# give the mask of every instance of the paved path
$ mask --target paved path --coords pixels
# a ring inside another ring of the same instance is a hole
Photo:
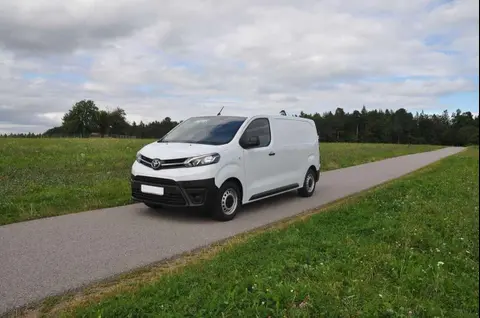
[[[222,223],[192,214],[169,211],[154,211],[139,204],[67,215],[13,224],[0,227],[0,314],[10,309],[99,280],[185,252],[260,226],[297,214],[305,210],[317,207],[401,176],[445,157],[460,151],[464,148],[445,148],[437,151],[399,157],[362,165],[323,173],[318,185],[316,194],[308,199],[297,197],[294,193],[281,196],[246,206],[243,212],[230,222]]]

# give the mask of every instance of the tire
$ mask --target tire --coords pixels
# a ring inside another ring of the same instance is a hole
[[[316,180],[316,174],[314,170],[313,169],[309,169],[306,174],[304,180],[303,187],[298,190],[298,194],[303,197],[311,197],[315,191],[316,187],[316,183],[315,178]]]
[[[163,207],[159,204],[155,204],[147,203],[144,202],[145,205],[150,208],[155,209],[159,209]]]
[[[226,181],[220,188],[217,195],[212,203],[211,209],[213,218],[219,221],[228,221],[233,219],[241,208],[242,199],[241,196],[241,192],[239,188],[235,182]]]

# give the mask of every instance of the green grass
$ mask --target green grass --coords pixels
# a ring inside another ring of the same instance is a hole
[[[441,148],[440,146],[422,145],[411,145],[385,144],[339,143],[320,143],[322,171],[332,170],[376,161],[388,158],[434,150]]]
[[[298,222],[253,236],[244,243],[226,248],[211,259],[187,266],[179,272],[165,275],[128,292],[122,292],[64,312],[69,316],[88,317],[340,317],[478,317],[479,305],[479,246],[478,149],[471,149],[457,155],[449,157],[418,172],[393,182]]]
[[[1,138],[0,146],[0,225],[27,220],[131,203],[129,183],[130,169],[137,151],[151,140],[114,139],[21,139]],[[321,144],[323,171],[344,167],[400,155],[431,150],[439,147],[432,146],[378,145],[360,144]]]

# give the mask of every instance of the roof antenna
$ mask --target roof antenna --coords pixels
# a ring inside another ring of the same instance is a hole
[[[224,108],[224,107],[223,105],[221,109],[218,113],[217,116],[220,116],[222,111]]]

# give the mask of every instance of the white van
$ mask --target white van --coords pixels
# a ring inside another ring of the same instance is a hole
[[[225,221],[233,219],[242,205],[290,191],[295,190],[303,197],[309,197],[314,193],[320,172],[320,157],[318,137],[315,124],[312,120],[298,117],[276,116],[251,116],[250,117],[222,116],[193,117],[179,124],[161,139],[145,146],[138,152],[131,171],[132,198],[153,208],[164,206],[189,207],[205,207],[215,219]]]

